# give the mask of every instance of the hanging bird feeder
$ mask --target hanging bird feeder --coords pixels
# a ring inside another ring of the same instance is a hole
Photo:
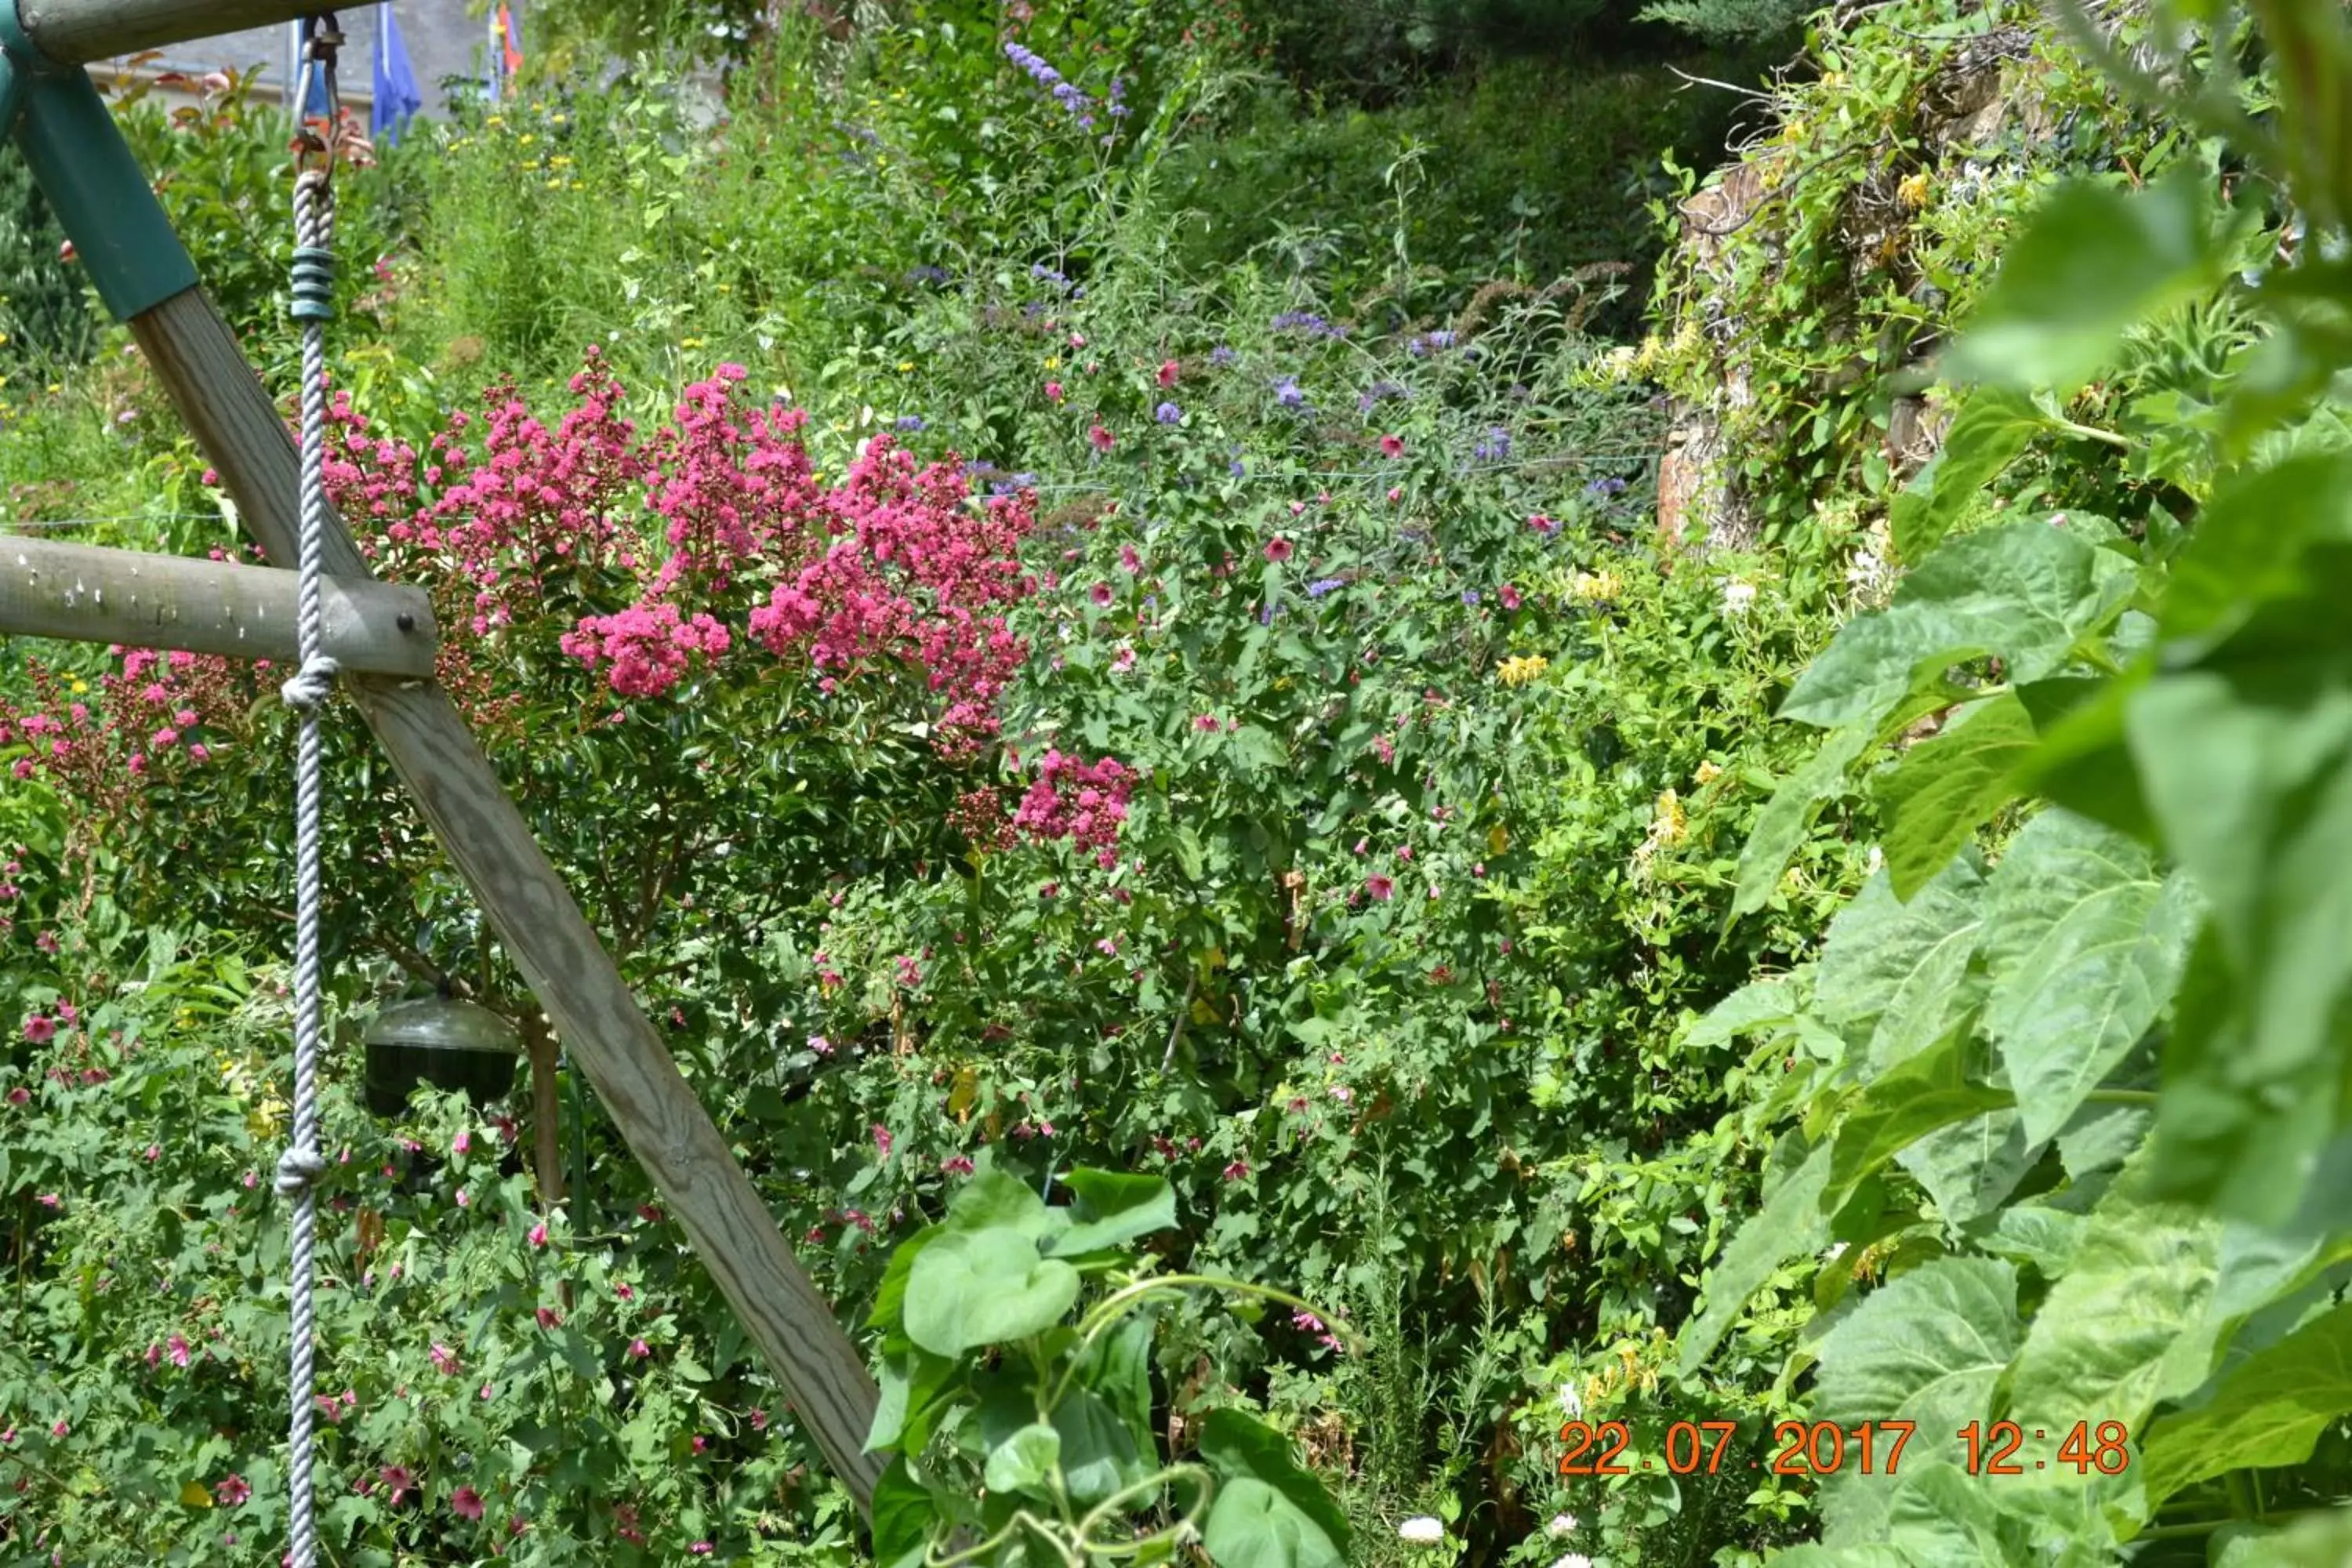
[[[437,994],[394,1004],[382,1011],[364,1029],[366,1102],[372,1113],[388,1118],[401,1113],[416,1084],[465,1092],[478,1110],[511,1090],[521,1049],[518,1033],[499,1016],[474,1003],[456,999],[445,984]]]

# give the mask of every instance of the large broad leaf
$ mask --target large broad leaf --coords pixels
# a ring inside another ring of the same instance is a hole
[[[959,1187],[950,1200],[945,1229],[972,1233],[997,1227],[1010,1228],[1043,1245],[1069,1225],[1068,1211],[1050,1208],[1026,1184],[1006,1173],[991,1169],[978,1172]]]
[[[2169,1056],[2158,1138],[2167,1147],[2166,1190],[2262,1223],[2292,1215],[2320,1149],[2334,1128],[2352,1010],[2352,544],[2314,545],[2304,565],[2313,591],[2261,607],[2193,663],[2161,673],[2133,697],[2125,723],[2148,804],[2170,847],[2210,900],[2212,942],[2199,945]]]
[[[1202,1531],[1202,1545],[1216,1568],[1345,1568],[1345,1553],[1315,1521],[1278,1489],[1245,1476],[1224,1484],[1217,1493]]]
[[[2174,994],[2197,924],[2199,901],[2185,877],[2162,878],[2147,850],[2120,834],[2059,809],[2038,816],[2011,843],[1989,883],[1984,949],[1993,983],[1985,1005],[1984,1026],[2002,1058],[2029,1142],[2042,1143],[2067,1124],[2084,1100],[2139,1040]]]
[[[1916,562],[1950,530],[1979,490],[1995,478],[2051,423],[2025,394],[2004,388],[1988,388],[1970,397],[1953,421],[1938,453],[1893,501],[1889,515],[1890,531],[1898,554],[1905,561]]]
[[[2018,793],[2014,777],[2018,764],[2033,748],[2037,737],[2033,722],[2013,691],[1965,708],[1940,734],[1907,751],[1897,764],[1874,781],[1874,791],[1887,819],[1882,841],[1891,884],[1897,898],[1907,900],[1940,870],[1980,826]]]
[[[2203,637],[2233,629],[2252,608],[2267,602],[2295,597],[2311,590],[2308,549],[2315,542],[2352,538],[2352,454],[2341,451],[2290,458],[2267,468],[2228,478],[2200,513],[2189,544],[2172,564],[2164,595],[2160,623],[2168,637]]]
[[[1052,1239],[1045,1250],[1052,1256],[1068,1257],[1114,1247],[1143,1236],[1171,1227],[1177,1223],[1171,1185],[1161,1176],[1118,1173],[1082,1168],[1070,1171],[1064,1179],[1075,1194],[1070,1227]]]
[[[1827,1225],[1821,1212],[1821,1200],[1829,1184],[1832,1150],[1825,1144],[1813,1150],[1801,1164],[1769,1193],[1760,1211],[1750,1217],[1730,1239],[1707,1276],[1702,1292],[1702,1310],[1685,1324],[1679,1342],[1681,1374],[1694,1376],[1741,1314],[1748,1300],[1789,1258],[1820,1249],[1827,1240]]]
[[[913,1343],[942,1356],[957,1356],[970,1350],[1024,1338],[1054,1326],[1075,1302],[1081,1284],[1077,1271],[1065,1261],[1042,1258],[1034,1242],[1015,1229],[999,1227],[971,1232],[952,1231],[938,1238],[917,1258],[908,1281],[905,1309],[905,1331]]]
[[[1762,909],[1774,892],[1791,857],[1803,843],[1821,804],[1844,788],[1848,769],[1874,737],[1874,722],[1849,725],[1825,739],[1818,751],[1783,781],[1761,812],[1743,846],[1737,871],[1735,897],[1729,918],[1734,920]]]
[[[2160,1417],[2142,1440],[2142,1479],[2152,1504],[2193,1483],[2236,1469],[2298,1464],[2311,1458],[2318,1435],[2352,1408],[2352,1306],[2341,1306],[2241,1364],[2224,1378],[2210,1401],[2197,1409]]]
[[[1901,1461],[1905,1468],[1966,1458],[1958,1433],[1969,1423],[1989,1418],[1993,1389],[2020,1344],[2015,1269],[2003,1260],[1952,1258],[1916,1268],[1872,1293],[1821,1342],[1815,1415],[1846,1426],[1903,1419],[1916,1424]],[[1833,1542],[1879,1539],[1902,1471],[1863,1477],[1857,1468],[1831,1483]]]
[[[1972,849],[1955,859],[1906,905],[1896,899],[1885,872],[1874,877],[1832,923],[1816,974],[1815,1005],[1818,1015],[1851,1037],[1858,1038],[1857,1026],[1871,1024],[1867,1058],[1874,1069],[1885,1069],[1937,1043],[1972,1004],[1979,988],[1969,972],[1981,931],[1983,885],[1980,860]]]
[[[1822,1215],[1832,1217],[1860,1184],[1926,1136],[1939,1130],[1971,1122],[2010,1106],[2009,1092],[1969,1081],[1965,1071],[1969,1057],[1967,1034],[1957,1028],[1933,1047],[1917,1053],[1875,1079],[1849,1102],[1833,1139],[1831,1178],[1822,1201]],[[1974,1217],[1974,1210],[1953,1218]]]
[[[2043,1146],[2029,1142],[2017,1111],[2006,1104],[1929,1129],[1897,1154],[1897,1163],[1925,1188],[1944,1221],[1966,1224],[1999,1208],[2037,1161]]]
[[[911,1451],[919,1451],[929,1425],[921,1419],[936,1398],[954,1377],[958,1363],[948,1357],[933,1353],[901,1339],[881,1360],[877,1379],[879,1396],[866,1445],[867,1452],[899,1447],[913,1423],[916,1439],[904,1445]]]
[[[2184,166],[2177,174],[2133,193],[2083,182],[2055,191],[2006,252],[2002,265],[1966,325],[1965,335],[1938,367],[1949,378],[2073,394],[2114,355],[2125,331],[2138,320],[2204,291],[2218,274],[2220,248],[2214,241],[2204,178],[2195,167]]]
[[[2083,636],[2101,626],[2121,606],[2135,577],[2130,563],[2061,526],[2021,521],[1973,533],[1946,543],[1905,577],[1890,607],[1850,621],[1807,670],[1782,707],[1783,716],[1824,728],[1882,723],[1914,694],[1938,687],[1951,664],[1990,654],[2002,658],[2011,682],[2032,681],[2057,671]]]
[[[2210,1342],[2200,1336],[2217,1285],[2221,1226],[2183,1206],[2145,1202],[2128,1172],[2095,1211],[2064,1274],[2039,1310],[2013,1372],[2011,1416],[2027,1431],[2048,1430],[2053,1444],[2079,1420],[2115,1420],[2137,1432],[2158,1399],[2195,1386],[2210,1359]]]
[[[2352,1508],[2336,1508],[2326,1513],[2306,1517],[2281,1531],[2250,1533],[2234,1538],[2211,1562],[2213,1568],[2340,1568],[2352,1559]]]
[[[1244,1477],[1273,1489],[1309,1519],[1344,1553],[1350,1537],[1348,1523],[1318,1479],[1296,1462],[1288,1438],[1230,1406],[1211,1412],[1204,1421],[1200,1442],[1202,1456],[1228,1485]]]
[[[866,1321],[866,1327],[888,1331],[897,1329],[901,1321],[906,1284],[917,1256],[945,1229],[933,1224],[923,1228],[899,1244],[893,1252]]]

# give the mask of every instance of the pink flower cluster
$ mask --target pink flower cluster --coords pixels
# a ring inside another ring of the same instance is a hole
[[[1119,830],[1128,815],[1128,805],[1136,773],[1114,759],[1105,758],[1088,765],[1072,755],[1050,749],[1041,763],[1039,773],[1020,804],[1013,820],[1015,827],[1035,839],[1067,837],[1082,847],[1096,849],[1100,859],[1112,858]]]
[[[726,652],[731,641],[726,628],[706,613],[684,620],[673,604],[632,606],[614,616],[583,617],[576,630],[560,637],[562,651],[592,666],[609,664],[608,684],[622,697],[658,698],[684,679],[693,655],[715,659]]]
[[[622,697],[656,699],[675,688],[698,658],[715,660],[731,649],[737,627],[776,657],[806,659],[830,692],[844,679],[873,680],[923,710],[943,753],[968,757],[998,728],[994,705],[1029,651],[1007,627],[1006,613],[1037,590],[1018,552],[1034,524],[1034,494],[974,501],[954,461],[922,466],[887,437],[876,437],[837,485],[820,485],[800,437],[804,413],[750,405],[737,364],[686,388],[670,423],[646,437],[617,413],[625,394],[593,348],[570,390],[581,401],[551,427],[530,415],[509,384],[490,388],[481,417],[454,414],[420,464],[413,448],[375,437],[339,395],[330,489],[345,513],[383,525],[371,552],[434,593],[436,615],[477,636],[570,615],[559,651],[599,671]],[[462,639],[445,637],[441,681],[478,713]]]

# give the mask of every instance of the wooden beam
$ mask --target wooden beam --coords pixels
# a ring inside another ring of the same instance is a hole
[[[366,677],[344,683],[478,901],[698,1254],[784,1387],[796,1415],[864,1510],[885,1461],[863,1449],[877,1395],[863,1359],[797,1261],[727,1142],[699,1103],[445,692],[429,683]],[[276,409],[226,326],[200,289],[188,289],[129,322],[152,368],[236,501],[247,526],[271,560],[291,563],[296,545],[297,455]],[[369,574],[349,533],[338,521],[328,530],[324,572],[353,580]]]
[[[45,57],[62,64],[85,64],[194,39],[280,24],[334,8],[327,0],[0,0],[0,5],[16,4],[21,29]]]
[[[188,651],[299,665],[295,574],[288,571],[0,534],[0,633]],[[363,580],[321,583],[320,605],[325,651],[349,671],[420,678],[434,674],[437,638],[428,598],[420,589]]]

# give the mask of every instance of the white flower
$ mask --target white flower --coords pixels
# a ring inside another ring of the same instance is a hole
[[[1442,1543],[1444,1538],[1444,1525],[1433,1516],[1415,1516],[1403,1521],[1397,1529],[1401,1540],[1412,1544],[1432,1545]]]
[[[1874,845],[1869,847],[1865,859],[1864,870],[1866,875],[1874,875],[1884,866],[1884,856],[1881,847]]]
[[[1723,607],[1726,614],[1737,616],[1744,613],[1752,606],[1757,597],[1758,590],[1754,584],[1741,580],[1734,580],[1726,584],[1722,591]]]
[[[1550,1568],[1592,1568],[1591,1560],[1583,1554],[1576,1552],[1570,1552],[1558,1559]]]
[[[1553,1517],[1547,1525],[1547,1534],[1552,1539],[1561,1539],[1573,1532],[1579,1523],[1574,1516],[1564,1512]]]
[[[1825,1263],[1833,1263],[1842,1258],[1848,1249],[1848,1243],[1841,1241],[1835,1243],[1820,1254],[1821,1260]]]
[[[1572,1419],[1581,1416],[1583,1410],[1580,1395],[1574,1383],[1562,1383],[1559,1389],[1559,1399],[1563,1412]]]

